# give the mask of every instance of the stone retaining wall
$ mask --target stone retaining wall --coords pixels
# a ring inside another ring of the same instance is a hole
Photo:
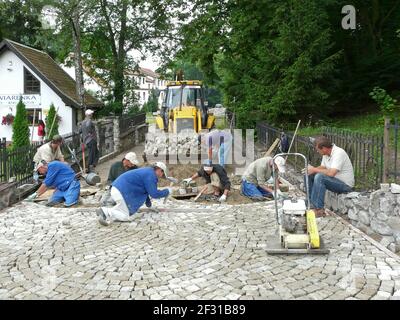
[[[394,252],[400,252],[400,194],[390,192],[385,192],[380,190],[370,193],[362,193],[354,192],[347,194],[337,194],[327,191],[325,201],[325,207],[330,209],[336,213],[346,215],[352,224],[374,238],[387,248]]]
[[[325,199],[325,208],[329,209],[349,220],[351,224],[364,232],[393,252],[400,253],[400,193],[386,192],[379,190],[372,192],[353,192],[346,194],[338,194],[327,191]],[[304,191],[303,180],[303,176],[293,170],[294,169],[289,167],[285,177],[292,183]],[[392,188],[398,192],[400,187],[394,183]]]

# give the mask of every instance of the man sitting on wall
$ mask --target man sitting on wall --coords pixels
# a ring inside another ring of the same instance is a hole
[[[44,193],[47,189],[52,187],[56,189],[46,206],[51,206],[65,201],[65,207],[70,207],[78,203],[80,192],[80,183],[76,174],[68,164],[58,161],[54,161],[49,163],[41,162],[37,167],[37,171],[42,175],[46,175],[45,179],[37,191],[29,197],[26,200],[31,201]]]
[[[310,165],[308,168],[309,182],[309,191],[311,203],[315,210],[317,218],[325,214],[324,207],[324,201],[326,190],[327,190],[337,193],[346,193],[351,191],[354,186],[354,173],[351,161],[345,150],[335,145],[326,137],[322,136],[315,139],[315,147],[317,151],[322,157],[322,164],[318,167],[314,167]]]

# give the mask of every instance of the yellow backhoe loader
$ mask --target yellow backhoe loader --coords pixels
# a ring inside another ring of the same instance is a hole
[[[183,130],[193,130],[197,133],[199,133],[203,130],[208,130],[214,127],[215,123],[215,116],[208,113],[208,104],[205,100],[204,88],[201,81],[193,80],[186,80],[184,81],[171,81],[167,83],[167,86],[165,100],[161,109],[160,115],[156,117],[156,123],[158,128],[170,133],[179,133]]]

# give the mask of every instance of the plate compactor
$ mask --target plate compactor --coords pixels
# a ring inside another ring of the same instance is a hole
[[[325,249],[323,242],[319,234],[318,229],[317,222],[314,210],[310,210],[310,203],[308,175],[307,173],[308,163],[307,159],[303,154],[297,153],[282,153],[275,156],[274,159],[279,156],[287,157],[290,156],[298,156],[303,158],[305,162],[305,177],[306,199],[287,199],[282,201],[278,201],[276,188],[274,188],[274,197],[276,218],[278,223],[278,229],[279,239],[273,238],[269,239],[266,250],[268,254],[328,254],[329,250]],[[273,173],[274,180],[277,179],[275,167]],[[278,202],[281,202],[281,208],[278,208]]]

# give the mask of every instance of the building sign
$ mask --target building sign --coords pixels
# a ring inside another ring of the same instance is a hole
[[[34,94],[14,95],[8,95],[0,94],[0,106],[5,106],[12,107],[17,105],[21,98],[22,96],[22,100],[27,107],[38,107],[41,103],[41,96],[38,94]]]

